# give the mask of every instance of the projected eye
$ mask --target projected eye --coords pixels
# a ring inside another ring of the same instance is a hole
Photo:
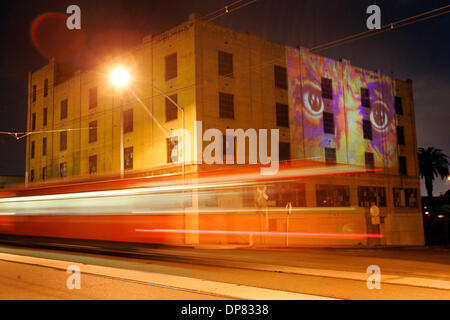
[[[322,115],[322,113],[324,109],[324,105],[323,100],[319,91],[311,88],[304,90],[303,99],[304,105],[306,109],[310,115],[313,119],[319,119]]]
[[[385,130],[388,126],[390,122],[391,115],[390,112],[387,107],[383,102],[379,101],[378,101],[373,104],[370,115],[370,119],[375,129],[379,131]]]

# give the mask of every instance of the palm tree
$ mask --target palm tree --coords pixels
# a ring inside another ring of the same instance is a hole
[[[425,186],[427,190],[428,196],[431,200],[433,192],[433,182],[436,177],[441,177],[441,179],[445,179],[449,174],[449,165],[448,156],[439,149],[431,147],[425,149],[420,147],[418,151],[419,166],[420,176],[425,179]]]

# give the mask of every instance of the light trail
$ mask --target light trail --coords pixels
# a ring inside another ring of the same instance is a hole
[[[351,233],[325,233],[303,232],[272,232],[250,231],[233,231],[211,230],[193,230],[171,229],[136,229],[136,232],[161,233],[166,233],[201,234],[224,235],[244,235],[248,236],[252,235],[275,236],[280,236],[301,237],[324,238],[339,238],[352,239],[375,238],[383,238],[382,234]]]

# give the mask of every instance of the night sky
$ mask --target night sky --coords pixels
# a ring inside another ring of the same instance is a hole
[[[33,21],[43,14],[51,12],[65,14],[67,6],[74,4],[80,6],[82,15],[82,36],[78,48],[69,62],[78,67],[88,67],[100,62],[104,56],[138,44],[144,35],[161,33],[187,20],[189,13],[196,12],[205,15],[221,8],[233,1],[211,0],[141,0],[39,0],[0,0],[0,71],[0,131],[24,131],[26,127],[28,72],[36,70],[47,63],[47,58],[38,51],[31,38],[30,31]],[[325,51],[319,53],[333,58],[346,58],[354,65],[373,70],[379,69],[400,79],[413,79],[418,146],[440,148],[450,157],[449,123],[450,77],[450,14],[442,16]],[[248,6],[213,21],[224,26],[240,31],[252,30],[269,40],[288,45],[309,47],[338,39],[351,34],[366,31],[366,8],[373,4],[380,5],[382,14],[382,25],[391,22],[449,4],[449,1],[431,0],[399,0],[393,1],[355,0],[260,0]],[[25,165],[25,140],[17,141],[8,135],[0,135],[0,175],[24,175]],[[61,49],[60,53],[71,44],[72,37],[65,37],[63,33],[55,32],[55,39],[50,43],[39,43],[44,46]],[[434,195],[447,191],[446,183],[439,180],[435,184]]]

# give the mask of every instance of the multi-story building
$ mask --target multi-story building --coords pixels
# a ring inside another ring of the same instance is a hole
[[[379,71],[374,72],[353,66],[346,60],[337,61],[316,55],[305,48],[292,48],[265,40],[253,33],[238,32],[200,20],[194,13],[187,22],[162,34],[145,37],[141,44],[115,60],[87,71],[73,71],[50,60],[48,65],[29,75],[28,130],[36,133],[27,137],[26,178],[28,182],[75,176],[93,176],[120,172],[122,162],[126,176],[146,172],[180,172],[182,156],[176,152],[181,136],[171,138],[169,133],[182,128],[191,133],[185,139],[193,157],[185,160],[187,171],[209,170],[210,166],[199,161],[197,151],[206,147],[197,143],[195,122],[201,120],[203,129],[216,128],[224,132],[228,128],[279,129],[279,160],[313,160],[330,165],[339,164],[379,170],[371,173],[310,177],[292,183],[293,207],[304,208],[291,218],[291,230],[337,233],[382,233],[385,238],[373,240],[379,245],[423,245],[423,231],[421,210],[412,82],[394,79]],[[108,78],[111,69],[117,65],[127,66],[132,76],[132,89],[120,92],[112,86]],[[297,244],[373,244],[368,239],[337,239],[298,239]],[[246,207],[249,199],[220,200],[226,195],[217,194],[216,206],[226,205],[231,200],[235,206]],[[285,231],[284,219],[275,215],[270,218],[270,231]],[[380,208],[381,224],[373,224],[369,211],[373,204]],[[273,208],[286,206],[277,197],[277,190],[269,191]],[[123,127],[123,150],[119,148]]]

